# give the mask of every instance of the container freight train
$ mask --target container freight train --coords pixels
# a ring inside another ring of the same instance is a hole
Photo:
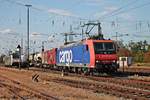
[[[78,72],[88,73],[93,72],[113,72],[117,71],[118,67],[117,62],[116,47],[113,41],[111,40],[92,40],[88,39],[90,40],[84,40],[78,43],[71,44],[58,48],[56,48],[42,52],[39,58],[43,59],[41,61],[43,67],[47,67],[61,69]]]

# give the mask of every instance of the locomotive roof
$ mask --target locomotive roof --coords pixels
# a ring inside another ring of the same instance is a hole
[[[63,48],[67,47],[76,46],[84,43],[82,42],[84,41],[80,41],[78,42],[77,40],[76,42],[65,45],[59,47],[59,48]]]
[[[76,46],[82,44],[83,44],[87,41],[100,42],[113,42],[113,40],[104,40],[106,39],[102,40],[98,40],[88,39],[86,40],[85,38],[84,40],[73,42],[75,43],[72,43],[58,47],[61,48],[69,47]]]

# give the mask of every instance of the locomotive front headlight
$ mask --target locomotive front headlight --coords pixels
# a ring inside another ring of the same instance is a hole
[[[117,61],[115,60],[111,61],[115,63]]]
[[[96,64],[97,63],[101,61],[96,60]]]

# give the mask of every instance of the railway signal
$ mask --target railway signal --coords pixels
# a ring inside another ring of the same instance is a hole
[[[19,68],[21,71],[21,62],[22,64],[21,57],[21,46],[19,45],[18,44],[17,48],[19,51]]]

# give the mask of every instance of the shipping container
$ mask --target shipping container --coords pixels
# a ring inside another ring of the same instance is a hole
[[[55,65],[56,63],[56,51],[57,49],[55,47],[54,49],[48,50],[47,53],[47,63],[50,65]]]

